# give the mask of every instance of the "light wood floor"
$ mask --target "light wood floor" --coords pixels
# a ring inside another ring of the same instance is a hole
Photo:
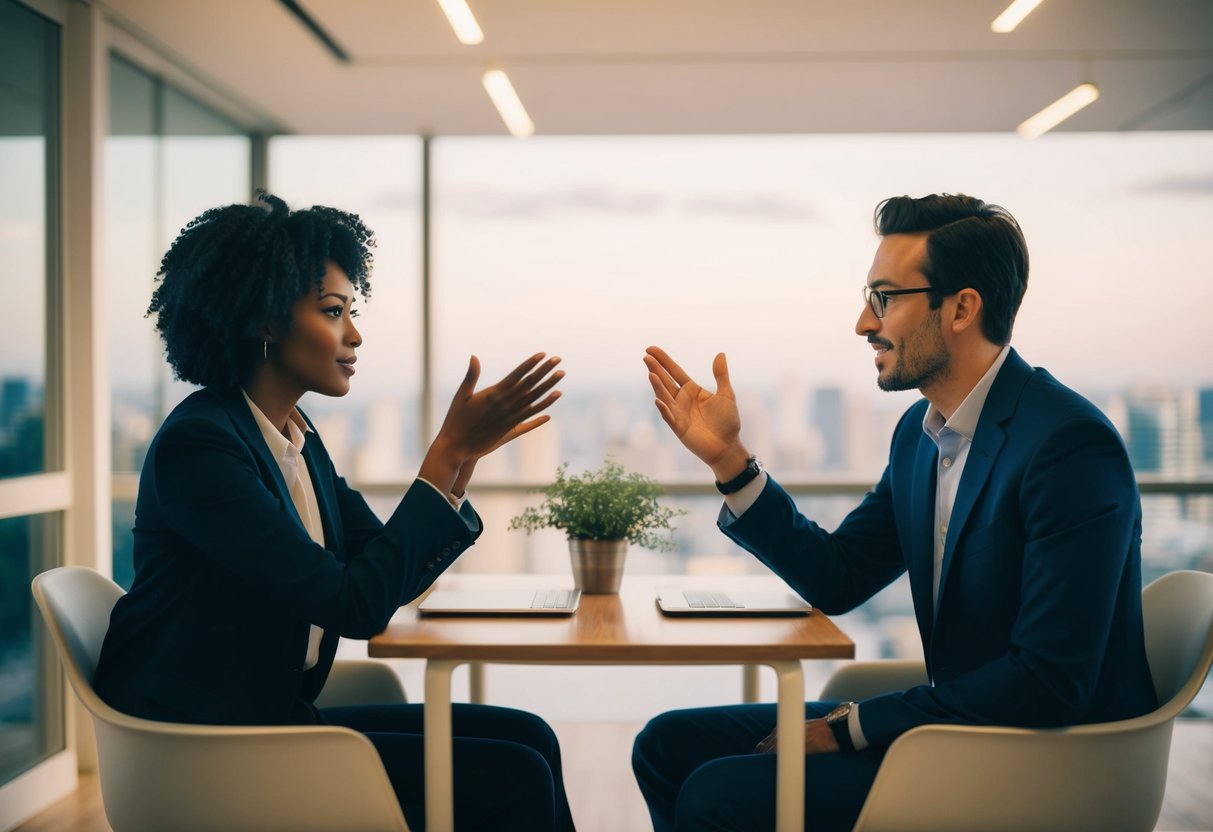
[[[650,828],[648,816],[630,771],[631,741],[642,725],[629,723],[564,723],[555,725],[563,749],[567,787],[575,819],[581,832],[639,832]],[[1213,720],[1179,721],[1174,732],[1166,797],[1157,830],[1169,832],[1210,832],[1213,828]],[[14,832],[111,832],[104,815],[96,777],[84,777],[78,791],[20,827]]]

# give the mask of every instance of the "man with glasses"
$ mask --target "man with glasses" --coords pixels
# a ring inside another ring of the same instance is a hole
[[[681,442],[711,468],[725,501],[717,524],[724,533],[776,572],[807,600],[827,614],[847,613],[908,571],[930,684],[854,702],[806,704],[806,828],[849,831],[857,818],[886,748],[902,733],[926,723],[1051,727],[1133,718],[1157,706],[1144,648],[1140,567],[1141,507],[1133,472],[1122,440],[1103,414],[1044,370],[1031,367],[1009,345],[1012,326],[1028,280],[1028,253],[1020,228],[1007,210],[964,195],[888,198],[875,211],[878,244],[855,331],[874,348],[878,385],[886,391],[918,389],[924,397],[904,414],[893,434],[888,464],[878,484],[831,534],[806,518],[742,443],[740,418],[723,353],[714,359],[715,394],[701,388],[666,352],[652,346],[645,357],[659,412]],[[772,829],[775,813],[774,704],[673,711],[653,719],[636,740],[632,764],[657,830]]]

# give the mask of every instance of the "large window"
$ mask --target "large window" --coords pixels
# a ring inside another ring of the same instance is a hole
[[[1213,222],[1213,133],[1057,134],[1030,143],[1013,136],[898,136],[442,138],[432,141],[431,422],[437,424],[471,353],[481,356],[486,383],[537,349],[561,354],[568,376],[551,424],[481,463],[471,493],[486,522],[485,540],[455,566],[474,571],[564,572],[568,567],[566,543],[556,531],[527,536],[506,530],[509,518],[533,499],[519,485],[547,483],[558,463],[594,468],[609,455],[670,485],[670,503],[684,509],[671,555],[631,549],[629,571],[722,573],[762,569],[715,530],[719,498],[683,486],[708,484],[706,470],[676,443],[656,414],[640,360],[646,345],[661,344],[705,383],[716,351],[727,352],[743,415],[743,436],[811,517],[832,529],[880,474],[894,422],[917,395],[877,391],[870,350],[853,332],[876,239],[870,220],[876,203],[890,195],[964,191],[1004,205],[1020,219],[1032,251],[1032,280],[1014,332],[1017,350],[1102,406],[1123,434],[1145,488],[1144,579],[1178,568],[1213,569],[1213,496],[1168,485],[1213,475],[1213,366],[1202,357],[1192,316],[1213,303],[1213,266],[1197,258]],[[400,471],[397,495],[416,469],[411,388],[419,337],[410,322],[421,293],[383,304],[382,260],[367,324],[388,307],[394,324],[366,339],[366,358],[388,355],[398,369],[339,403],[315,403],[345,454],[344,470],[363,486]],[[405,207],[410,222],[374,220],[384,246],[412,241],[415,182],[402,172],[410,161],[390,139],[275,139],[272,156],[273,186],[295,203],[326,199],[369,215],[382,204]],[[920,648],[905,580],[841,621],[864,657],[913,655]]]
[[[445,139],[434,143],[434,290],[437,409],[457,379],[469,351],[486,356],[490,376],[536,348],[560,353],[569,373],[553,424],[482,468],[479,476],[544,482],[557,462],[594,467],[606,454],[665,481],[704,480],[702,466],[676,443],[653,409],[640,358],[647,344],[661,344],[706,384],[715,352],[727,352],[743,415],[743,437],[782,482],[828,479],[873,483],[883,465],[893,422],[917,394],[878,392],[870,352],[853,331],[876,238],[870,220],[876,203],[889,195],[961,190],[1004,204],[1021,220],[1032,252],[1032,278],[1013,341],[1021,353],[1104,406],[1123,432],[1142,476],[1181,479],[1211,473],[1200,443],[1212,424],[1213,374],[1181,314],[1213,302],[1213,267],[1196,259],[1213,219],[1209,181],[1213,134],[1054,135],[1033,143],[1014,136],[539,138],[522,142],[497,139]],[[1148,562],[1213,567],[1213,530],[1208,521],[1208,497],[1147,499]],[[680,524],[678,553],[669,559],[643,558],[672,571],[747,568],[753,563],[714,530],[715,498],[707,498]],[[555,566],[563,548],[557,534],[523,543],[490,523],[498,542],[464,559],[501,557],[516,565]],[[802,498],[805,511],[831,527],[857,499]]]
[[[562,429],[545,437],[576,466],[615,452],[631,465],[666,479],[702,473],[658,425],[639,361],[646,344],[661,343],[705,383],[716,351],[727,351],[750,442],[784,478],[876,475],[884,461],[888,421],[917,396],[877,391],[869,351],[854,333],[862,286],[877,242],[869,219],[878,200],[894,194],[963,190],[1006,205],[1022,221],[1032,254],[1032,278],[1014,335],[1019,352],[1109,408],[1132,443],[1171,443],[1164,461],[1161,446],[1139,450],[1145,473],[1190,477],[1201,469],[1200,427],[1213,385],[1213,368],[1186,337],[1181,310],[1198,311],[1213,298],[1213,267],[1197,259],[1213,217],[1213,189],[1209,184],[1213,134],[1056,135],[1031,144],[1013,136],[640,138],[447,139],[435,143],[435,350],[437,384],[456,382],[468,352],[480,350],[504,367],[512,357],[541,347],[564,355],[569,373]],[[520,458],[511,473],[530,472]]]
[[[48,468],[45,446],[45,413],[48,323],[47,312],[49,253],[54,242],[50,188],[56,165],[58,115],[58,27],[24,8],[5,1],[0,6],[0,132],[0,220],[3,224],[0,251],[4,264],[3,287],[19,306],[3,329],[3,349],[0,353],[0,478],[43,472]]]
[[[0,519],[0,647],[0,785],[6,782],[64,747],[64,724],[61,676],[54,656],[48,653],[46,641],[40,636],[41,627],[29,588],[34,575],[58,565],[61,542],[62,514],[55,512]]]
[[[35,574],[59,562],[61,513],[34,508],[27,496],[44,490],[39,474],[63,467],[58,451],[60,426],[53,410],[59,399],[55,368],[59,308],[54,302],[59,280],[57,250],[59,119],[59,26],[22,6],[0,0],[0,260],[0,283],[11,310],[0,332],[0,486],[6,496],[0,503],[0,785],[7,782],[64,747],[61,683],[56,665],[45,649],[28,585]],[[20,493],[24,492],[26,508],[12,512]]]
[[[1213,223],[1213,133],[1057,134],[1030,143],[1013,136],[822,136],[816,137],[444,138],[432,142],[432,421],[436,425],[471,353],[480,355],[489,381],[536,349],[561,354],[569,375],[552,424],[481,463],[472,494],[486,522],[486,542],[460,559],[457,569],[564,572],[567,546],[556,531],[528,537],[506,530],[508,519],[532,499],[516,486],[547,482],[561,461],[580,471],[611,456],[672,486],[671,502],[689,513],[679,521],[674,554],[631,550],[628,568],[639,571],[736,572],[761,568],[715,530],[716,496],[693,496],[681,483],[707,484],[707,473],[673,439],[655,412],[640,359],[647,344],[661,344],[706,383],[714,353],[725,350],[742,406],[744,439],[793,490],[804,512],[831,529],[882,471],[893,423],[917,395],[877,391],[869,348],[853,332],[876,239],[870,220],[876,203],[890,195],[965,191],[1005,205],[1022,221],[1032,254],[1031,282],[1013,339],[1020,353],[1097,402],[1120,428],[1147,491],[1145,499],[1144,579],[1178,568],[1213,569],[1213,496],[1181,493],[1165,483],[1208,479],[1213,469],[1213,369],[1198,348],[1190,315],[1213,302],[1213,266],[1196,258]],[[910,656],[920,648],[905,580],[844,620],[864,656]],[[416,336],[408,329],[379,336],[366,350],[412,356]],[[305,177],[317,162],[275,154],[275,178]],[[374,390],[339,417],[354,426],[376,407]],[[408,456],[390,447],[379,466],[413,472]],[[839,492],[818,496],[817,483],[837,483]],[[360,164],[376,168],[370,145]],[[392,427],[408,436],[408,418]]]
[[[181,228],[208,207],[248,200],[250,188],[250,138],[229,120],[119,56],[110,59],[109,135],[105,144],[105,269],[108,292],[108,322],[113,411],[113,467],[116,472],[138,472],[148,444],[164,415],[192,388],[173,381],[152,321],[144,317],[162,256]],[[113,513],[114,580],[128,587],[133,576],[131,561],[134,477],[116,479]]]

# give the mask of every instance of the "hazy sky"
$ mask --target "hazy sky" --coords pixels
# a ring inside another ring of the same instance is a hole
[[[661,343],[705,380],[715,351],[728,351],[736,383],[760,388],[787,378],[874,391],[871,351],[852,333],[864,280],[877,241],[871,229],[872,207],[887,195],[963,191],[1003,205],[1021,220],[1032,255],[1032,275],[1013,341],[1030,361],[1081,387],[1121,387],[1145,383],[1212,384],[1213,369],[1197,339],[1213,298],[1213,265],[1205,254],[1213,223],[1213,132],[1050,135],[1029,143],[1011,135],[445,139],[434,142],[434,324],[438,384],[455,383],[471,351],[483,357],[487,377],[501,374],[525,354],[541,349],[565,356],[571,391],[644,383],[639,357],[647,343]],[[320,202],[360,212],[380,236],[373,297],[359,320],[365,338],[354,388],[366,396],[416,390],[419,361],[419,141],[414,138],[289,138],[272,142],[271,186],[295,207]],[[245,172],[242,139],[173,140],[166,148],[166,225],[159,241],[138,230],[153,197],[137,163],[143,138],[109,150],[106,255],[114,384],[145,384],[161,358],[143,314],[160,254],[180,226],[209,205],[241,199]],[[39,273],[37,213],[19,199],[22,181],[39,175],[11,139],[0,154],[0,180],[12,184],[0,200],[0,254],[18,275]],[[21,373],[40,351],[42,312],[34,301],[7,326],[0,373]]]
[[[1004,205],[1020,219],[1032,250],[1032,277],[1013,342],[1033,361],[1083,385],[1212,382],[1213,368],[1198,349],[1192,326],[1177,322],[1178,310],[1203,310],[1213,299],[1213,265],[1200,256],[1213,225],[1213,133],[1050,135],[1031,143],[1012,136],[783,137],[459,139],[434,144],[434,297],[438,379],[457,379],[469,351],[476,351],[498,370],[534,348],[559,352],[588,385],[642,382],[639,355],[648,343],[661,342],[704,377],[715,350],[728,350],[736,379],[766,386],[789,374],[865,390],[875,389],[871,354],[853,331],[863,284],[876,243],[870,220],[875,203],[888,195],[964,191]],[[415,331],[413,311],[378,296],[385,284],[400,279],[415,286],[413,231],[396,241],[384,229],[416,222],[414,189],[359,175],[349,154],[317,140],[284,139],[275,144],[274,186],[296,203],[347,196],[380,228],[385,250],[365,325],[382,315],[399,322],[382,336],[390,354],[406,361]],[[332,156],[348,157],[338,180],[315,181]]]

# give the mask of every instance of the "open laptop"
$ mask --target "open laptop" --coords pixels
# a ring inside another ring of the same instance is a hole
[[[689,588],[676,586],[658,589],[657,605],[662,613],[672,616],[797,616],[810,614],[812,606],[792,592],[784,590],[767,591],[759,590],[716,590],[709,588]]]
[[[578,608],[581,595],[580,589],[483,589],[435,590],[417,607],[422,615],[458,615],[481,616],[501,615],[546,616],[572,615]]]

